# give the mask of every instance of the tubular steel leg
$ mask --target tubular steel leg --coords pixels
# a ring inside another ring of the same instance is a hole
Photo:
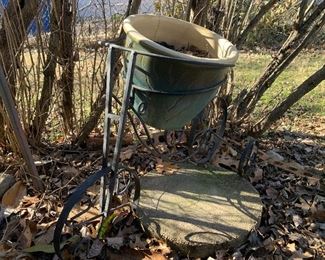
[[[122,106],[120,114],[118,130],[114,151],[113,158],[111,165],[112,170],[112,174],[109,178],[107,187],[106,183],[104,180],[104,186],[103,188],[107,190],[102,193],[105,195],[102,200],[105,205],[103,211],[104,215],[106,215],[111,207],[112,199],[116,189],[116,184],[118,177],[118,166],[122,141],[123,136],[125,127],[127,112],[130,102],[130,96],[132,88],[132,80],[134,71],[134,67],[136,60],[136,53],[133,51],[130,52],[127,68],[126,80],[125,82],[123,99]],[[108,144],[107,140],[104,148],[107,154],[109,142]],[[105,133],[109,133],[109,129],[106,129]],[[107,109],[107,113],[109,113],[109,109]],[[112,104],[107,103],[108,106]],[[110,69],[110,75],[112,72]],[[106,127],[109,127],[108,123]],[[107,114],[108,118],[110,116]],[[108,136],[106,139],[108,140]]]
[[[114,85],[113,79],[113,68],[114,64],[113,64],[115,52],[112,46],[108,50],[107,62],[106,83],[105,111],[104,122],[104,129],[103,152],[103,159],[102,166],[103,168],[108,167],[108,163],[109,143],[110,135],[111,119],[108,114],[112,112],[112,97]],[[106,192],[107,183],[108,176],[103,176],[101,179],[100,198],[100,202],[101,212],[103,213],[105,205],[105,198],[109,195]]]

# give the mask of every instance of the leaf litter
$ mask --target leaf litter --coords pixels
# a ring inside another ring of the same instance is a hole
[[[324,155],[325,145],[323,139],[285,131],[272,133],[260,141],[256,161],[244,175],[254,186],[260,195],[264,208],[260,225],[250,233],[245,243],[235,248],[217,250],[209,259],[255,259],[262,258],[295,259],[323,259],[325,255],[324,241],[325,233]],[[33,190],[22,176],[5,194],[2,199],[0,219],[0,259],[11,259],[23,256],[27,259],[37,258],[42,259],[55,259],[52,241],[55,223],[67,198],[86,177],[101,167],[101,154],[98,148],[84,150],[61,147],[40,160],[47,163],[40,163],[38,168],[44,177],[47,192],[39,194]],[[64,258],[98,259],[105,257],[112,259],[183,259],[164,242],[151,237],[143,228],[135,213],[124,209],[115,213],[103,240],[96,237],[99,228],[99,221],[95,222],[72,237],[73,230],[67,228],[62,240],[61,246]],[[181,141],[177,139],[177,134],[157,132],[152,141],[159,150],[159,155],[146,147],[131,142],[122,148],[122,161],[143,175],[154,169],[160,174],[172,174],[179,169],[175,161],[185,161],[189,159],[189,152],[183,135]],[[232,136],[231,138],[225,137],[219,152],[211,161],[212,165],[238,171],[240,155],[245,143],[241,138]],[[85,215],[75,221],[82,222],[98,214],[98,203],[96,201]],[[86,197],[96,200],[98,186],[94,186],[92,190],[89,190]],[[74,209],[76,213],[86,206],[84,204]]]

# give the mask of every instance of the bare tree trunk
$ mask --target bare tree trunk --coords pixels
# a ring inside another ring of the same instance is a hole
[[[251,32],[261,20],[268,11],[270,11],[277,2],[280,2],[280,0],[269,0],[265,5],[261,7],[259,11],[255,16],[248,24],[245,28],[239,35],[235,41],[237,48],[240,48],[244,42],[245,42],[249,32]]]
[[[1,61],[3,65],[5,72],[10,84],[12,89],[15,81],[16,61],[16,57],[18,53],[22,50],[22,44],[27,35],[26,31],[28,27],[37,14],[42,1],[36,0],[25,1],[11,0],[8,5],[4,12],[1,22],[0,37],[0,47]]]
[[[221,0],[217,0],[212,3],[211,7],[208,12],[207,19],[207,28],[212,31],[216,32],[222,35],[223,35],[223,31],[221,27],[221,24],[223,19],[225,15],[225,8],[224,6],[225,2]]]
[[[139,7],[140,9],[141,3],[143,1],[139,0],[131,0],[131,1],[129,0],[130,9],[129,10],[129,15],[135,14],[138,13]]]
[[[40,141],[41,135],[45,127],[46,121],[48,117],[49,109],[51,104],[54,85],[56,68],[58,63],[63,66],[63,70],[61,77],[58,81],[58,86],[60,86],[62,90],[62,105],[64,126],[66,134],[73,129],[74,116],[73,95],[74,69],[74,32],[73,26],[75,21],[76,9],[76,5],[75,0],[56,0],[52,0],[51,23],[51,30],[48,55],[44,67],[44,81],[41,93],[41,96],[36,105],[36,112],[31,129],[32,135],[36,143]]]
[[[60,25],[60,48],[59,53],[61,64],[63,67],[63,71],[61,77],[59,81],[59,85],[62,89],[63,97],[62,103],[63,115],[64,126],[66,134],[73,131],[74,119],[73,93],[74,73],[74,68],[75,64],[74,59],[74,27],[76,12],[76,0],[61,0],[62,7],[62,16]]]
[[[187,6],[186,8],[185,19],[186,21],[190,21],[191,11],[193,3],[194,0],[188,0]]]
[[[199,25],[204,26],[205,26],[207,17],[208,9],[210,4],[210,0],[193,0],[191,1],[192,17],[192,22]]]
[[[325,9],[325,1],[322,4],[318,6],[312,14],[305,21],[301,23],[300,27],[294,29],[286,41],[270,63],[261,77],[256,82],[250,91],[241,98],[236,100],[236,106],[234,106],[235,110],[232,111],[232,115],[236,123],[241,123],[254,110],[257,103],[265,92],[282,72],[294,59],[309,42],[309,41],[325,23],[325,12],[322,11]]]
[[[103,87],[100,92],[93,106],[93,109],[88,119],[84,125],[82,126],[81,130],[78,134],[75,141],[76,144],[79,145],[83,144],[91,132],[95,127],[98,123],[100,117],[104,110],[105,106],[105,87],[103,83]],[[141,4],[141,0],[129,0],[129,4],[128,9],[126,16],[137,13],[139,8]],[[114,72],[113,82],[115,82],[119,73],[121,69],[120,65],[115,67]],[[121,31],[117,44],[123,44],[125,38],[125,34],[124,31]],[[119,53],[115,58],[116,62],[114,63],[118,65],[118,60],[121,54]]]
[[[43,72],[44,76],[44,80],[40,98],[36,104],[36,109],[35,116],[31,128],[31,134],[35,142],[38,143],[40,140],[42,131],[43,131],[47,119],[52,98],[53,88],[55,77],[55,72],[57,64],[58,52],[59,44],[60,40],[59,27],[59,23],[61,15],[62,15],[60,2],[56,0],[52,1],[51,16],[51,30],[49,43],[49,47],[47,57],[44,66],[44,70]]]
[[[16,90],[14,89],[16,74],[16,70],[17,66],[16,57],[21,50],[22,44],[27,35],[26,31],[29,25],[38,12],[40,5],[42,1],[37,0],[21,1],[13,0],[9,2],[7,7],[4,11],[3,16],[1,20],[0,37],[0,54],[1,62],[3,66],[4,72],[8,80],[9,85],[14,95]],[[6,134],[5,130],[6,120],[4,119],[4,115],[0,113],[0,142],[6,144]],[[1,100],[0,101],[0,106],[3,107]]]
[[[251,134],[256,136],[260,135],[267,130],[270,126],[284,115],[286,111],[290,108],[305,95],[319,85],[323,81],[325,80],[325,65],[306,80],[298,87],[279,105],[264,118],[254,126],[251,130]]]
[[[252,31],[265,15],[279,0],[272,0],[260,7],[257,13],[250,20],[250,17],[254,0],[250,0],[249,2],[227,1],[218,0],[218,1],[213,2],[208,14],[208,18],[207,23],[209,29],[213,31],[217,32],[223,35],[237,45],[238,49],[244,43],[247,37],[249,32]],[[232,70],[228,75],[227,86],[223,93],[219,93],[224,96],[223,97],[227,104],[230,104],[232,100],[232,96],[234,85],[234,74]]]

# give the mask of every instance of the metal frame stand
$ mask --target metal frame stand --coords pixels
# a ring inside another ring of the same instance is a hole
[[[109,167],[111,168],[111,172],[110,176],[106,175],[101,178],[100,203],[102,213],[106,217],[112,205],[112,197],[118,193],[118,179],[120,154],[128,109],[131,101],[130,99],[132,87],[132,81],[136,59],[136,52],[131,50],[127,67],[126,79],[125,79],[123,99],[121,110],[119,115],[112,114],[112,102],[114,85],[113,78],[113,73],[112,69],[114,66],[113,62],[115,53],[114,50],[118,48],[118,46],[110,46],[108,51],[107,70],[106,93],[105,108],[104,131],[103,154],[103,159],[102,164],[103,168]],[[108,157],[110,142],[110,130],[112,121],[118,120],[118,133],[116,139],[112,161],[109,163]]]
[[[135,183],[132,187],[135,188],[133,200],[138,200],[140,193],[140,184],[137,176],[135,172],[119,166],[120,155],[128,110],[130,107],[131,100],[132,82],[137,53],[133,50],[111,44],[108,49],[106,80],[105,114],[104,121],[104,129],[103,152],[102,169],[92,175],[82,183],[68,199],[60,215],[55,228],[53,241],[56,254],[61,258],[60,251],[60,240],[63,227],[68,223],[67,219],[71,210],[82,198],[88,188],[95,184],[97,180],[101,179],[100,198],[100,215],[91,220],[101,217],[106,217],[117,208],[112,208],[112,198],[116,195],[120,195],[129,192],[129,187],[131,186],[132,178]],[[124,90],[120,113],[117,115],[112,113],[112,104],[114,84],[113,79],[113,72],[115,56],[117,50],[129,52],[128,58],[126,78],[125,79]],[[109,155],[111,126],[113,121],[118,121],[118,133],[116,138],[112,160],[109,160]],[[119,178],[122,171],[127,171],[129,179],[121,189]],[[70,219],[72,220],[88,211],[89,207],[84,211],[79,213]],[[127,206],[131,207],[130,202],[117,207],[119,208]]]
[[[140,195],[140,183],[137,174],[120,166],[120,156],[128,109],[132,108],[132,104],[133,78],[137,55],[142,55],[170,60],[188,61],[182,58],[170,57],[162,55],[134,50],[113,44],[105,43],[105,47],[108,47],[108,56],[107,60],[105,110],[104,125],[103,158],[102,165],[102,169],[93,174],[80,185],[68,199],[60,215],[55,228],[53,241],[56,254],[61,258],[60,253],[60,243],[61,233],[64,225],[68,223],[67,219],[72,208],[81,200],[87,189],[94,185],[97,180],[101,179],[100,197],[100,215],[84,223],[88,223],[99,217],[108,217],[112,211],[118,209],[113,207],[112,198],[116,195],[121,195],[125,193],[129,193],[132,188],[134,189],[133,200],[137,201]],[[121,51],[127,54],[127,67],[120,113],[118,114],[113,114],[112,105],[114,85],[113,76],[113,70],[117,51]],[[109,160],[110,137],[112,122],[118,121],[118,132],[114,146],[113,157]],[[122,173],[127,171],[129,180],[121,185],[123,177]],[[82,215],[90,209],[88,208],[70,219],[73,220],[78,216]],[[144,125],[144,122],[139,114],[133,109],[132,109],[135,114]],[[132,208],[130,202],[117,207],[119,208],[128,206]],[[218,83],[220,84],[224,83],[224,80]],[[204,90],[199,90],[198,93]]]

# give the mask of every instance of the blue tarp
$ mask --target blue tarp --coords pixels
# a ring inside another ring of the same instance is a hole
[[[97,17],[101,17],[101,13],[98,7],[94,8],[85,8],[83,7],[94,6],[92,7],[98,6],[93,4],[91,0],[77,0],[79,9],[78,12],[78,19],[84,19]],[[40,26],[42,31],[49,32],[50,30],[50,6],[51,0],[42,1],[44,4],[42,8],[41,15],[41,22]],[[111,15],[118,14],[122,14],[125,12],[128,0],[110,0],[109,5],[107,5],[107,13]],[[152,12],[153,10],[152,0],[143,0],[143,6],[148,7],[141,10],[147,12]],[[34,35],[37,31],[38,26],[36,22],[37,21],[33,21],[28,29],[28,33]],[[7,6],[10,0],[0,0],[0,3],[5,7]],[[112,5],[114,8],[111,9]],[[17,1],[13,0],[11,1]]]
[[[41,19],[42,23],[40,24],[41,28],[41,30],[46,32],[50,31],[50,1],[44,1],[44,4],[42,8],[41,15]],[[37,28],[38,26],[36,21],[34,19],[30,25],[27,31],[31,34],[33,35],[37,32]],[[1,0],[1,4],[6,8],[10,0]]]

